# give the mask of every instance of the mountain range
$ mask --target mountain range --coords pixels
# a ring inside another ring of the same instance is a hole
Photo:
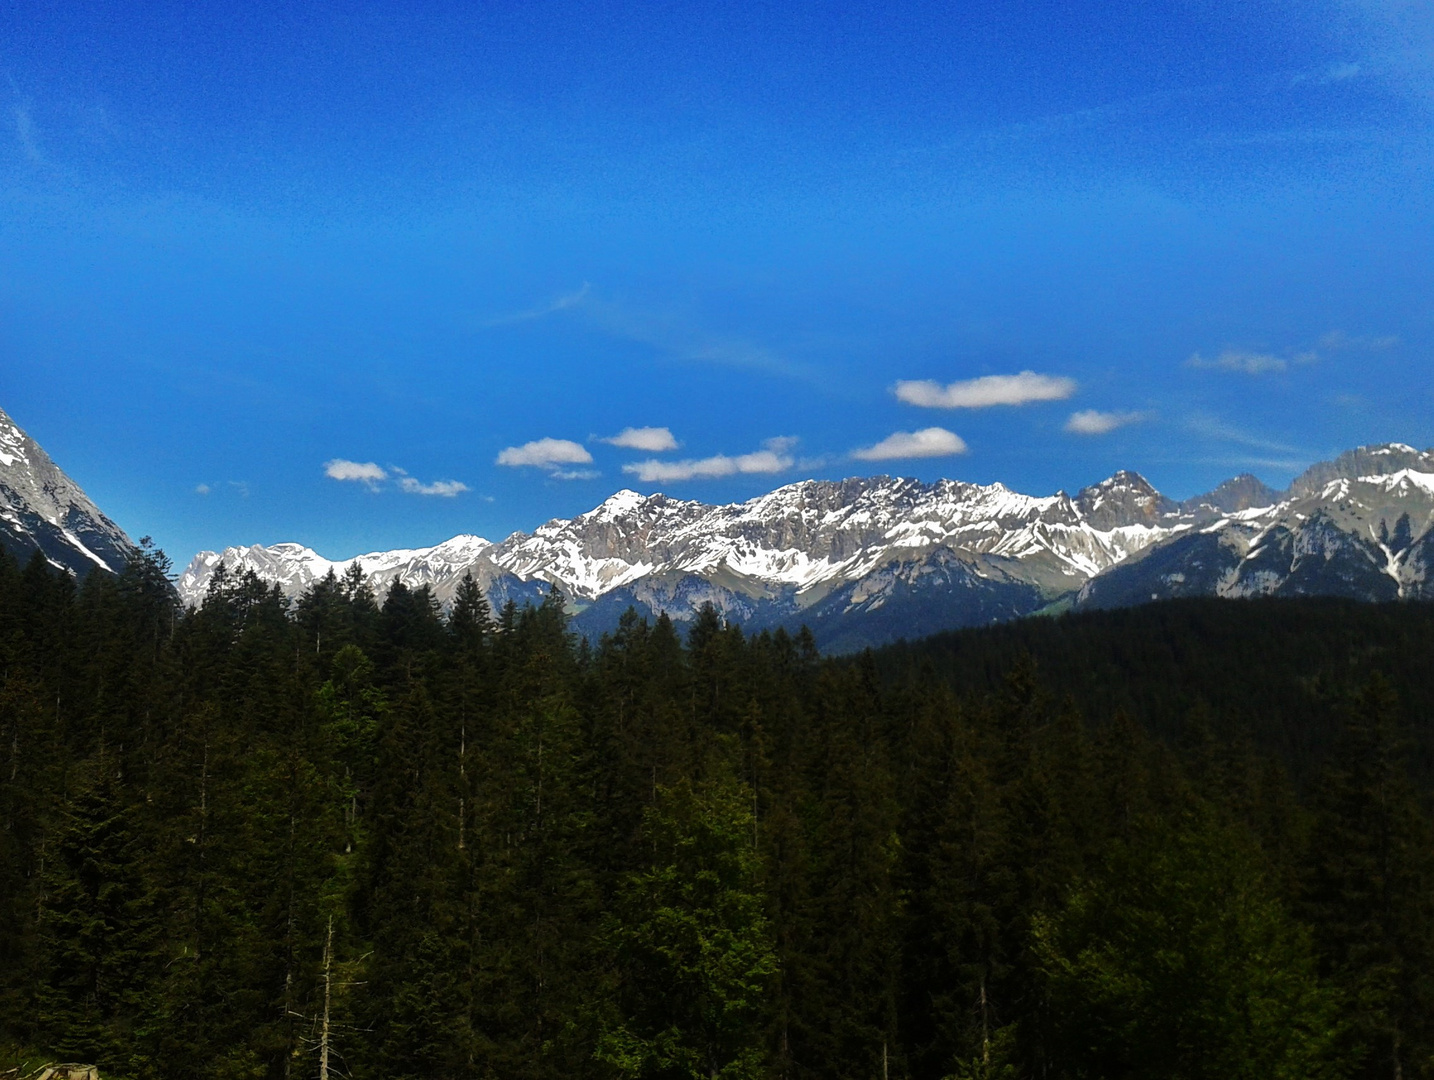
[[[1371,600],[1434,599],[1434,453],[1393,442],[1353,450],[1309,468],[1282,492],[1249,475],[1237,476],[1204,495],[1178,502],[1162,495],[1136,472],[1122,471],[1073,495],[1028,496],[1001,485],[879,477],[793,483],[743,503],[718,505],[621,490],[587,513],[494,541],[463,534],[432,547],[377,552],[335,562],[298,543],[240,546],[197,554],[175,581],[182,602],[200,604],[217,567],[253,573],[295,598],[325,575],[358,564],[382,597],[395,582],[430,587],[440,602],[449,602],[464,574],[472,574],[495,606],[538,599],[554,587],[562,591],[577,632],[601,634],[630,606],[646,616],[690,620],[706,602],[749,629],[809,626],[824,649],[836,651],[1067,608],[1123,606],[1181,596],[1333,595]],[[23,561],[38,551],[51,563],[80,576],[96,569],[117,573],[138,549],[8,416],[0,411],[0,544]]]
[[[331,570],[340,574],[355,560],[382,594],[395,581],[430,586],[440,601],[449,601],[463,576],[471,572],[495,605],[536,599],[554,586],[564,594],[577,631],[594,634],[610,628],[629,605],[650,618],[661,612],[685,622],[709,601],[728,619],[752,628],[809,626],[824,649],[836,651],[1069,607],[1111,607],[1176,596],[1336,595],[1375,599],[1434,597],[1434,453],[1395,443],[1357,449],[1310,468],[1282,493],[1245,474],[1204,495],[1178,502],[1162,495],[1137,473],[1122,471],[1073,495],[1027,496],[1002,486],[883,477],[793,483],[743,503],[722,506],[621,490],[587,513],[497,541],[461,535],[434,547],[374,553],[335,563],[296,543],[199,553],[177,581],[185,602],[199,603],[216,565],[253,572],[295,596]]]

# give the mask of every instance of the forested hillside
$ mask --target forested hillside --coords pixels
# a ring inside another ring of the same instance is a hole
[[[1316,777],[1346,721],[1349,698],[1377,674],[1392,688],[1411,763],[1423,786],[1434,791],[1434,603],[1379,604],[1323,598],[1241,600],[1201,599],[1146,604],[1126,609],[1020,620],[975,630],[946,633],[889,647],[875,655],[885,679],[921,683],[936,679],[964,696],[998,691],[1025,658],[1035,661],[1043,685],[1091,719],[1123,713],[1166,742],[1175,742],[1203,724],[1226,740],[1246,738],[1277,758],[1303,786]]]
[[[80,585],[37,559],[22,569],[0,553],[0,1034],[14,1059],[98,1061],[108,1077],[611,1078],[1308,1078],[1434,1076],[1434,833],[1429,812],[1431,611],[1419,605],[1349,608],[1311,602],[1175,604],[967,632],[849,660],[822,660],[806,635],[745,635],[706,610],[686,634],[630,616],[599,642],[575,640],[559,599],[492,613],[470,579],[444,619],[430,592],[395,584],[380,609],[360,572],[322,580],[294,604],[253,577],[216,574],[198,611],[176,610],[163,556],[148,550],[117,577],[91,573]]]

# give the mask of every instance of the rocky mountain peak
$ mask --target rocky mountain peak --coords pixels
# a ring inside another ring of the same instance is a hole
[[[1298,498],[1317,494],[1333,480],[1385,475],[1407,470],[1425,473],[1434,473],[1434,449],[1422,451],[1403,443],[1385,443],[1364,446],[1342,453],[1332,461],[1316,463],[1294,480],[1287,492],[1288,496]]]
[[[96,568],[117,573],[138,551],[133,543],[48,456],[7,414],[0,410],[0,544],[23,562],[38,550],[54,565],[81,576]]]
[[[1202,510],[1232,513],[1259,507],[1270,506],[1279,501],[1280,493],[1269,487],[1251,473],[1243,473],[1220,484],[1210,492],[1187,499],[1180,506],[1189,513]]]
[[[1139,472],[1120,470],[1104,481],[1087,487],[1078,492],[1074,502],[1082,517],[1097,529],[1105,530],[1132,525],[1156,525],[1165,516],[1179,510],[1178,504],[1162,495]]]

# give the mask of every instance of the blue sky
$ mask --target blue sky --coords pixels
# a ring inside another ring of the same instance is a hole
[[[1130,467],[1176,497],[1247,469],[1278,486],[1306,464],[1362,442],[1434,440],[1434,7],[1378,0],[1086,4],[528,3],[291,6],[8,2],[0,11],[0,403],[132,535],[152,534],[181,565],[196,549],[297,539],[335,557],[473,532],[495,538],[589,508],[622,486],[718,502],[746,498],[795,479],[881,473],[1003,482],[1030,493],[1070,490]]]

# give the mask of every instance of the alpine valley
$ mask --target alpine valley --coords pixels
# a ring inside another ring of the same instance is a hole
[[[709,602],[729,620],[751,629],[808,626],[823,649],[835,652],[1068,608],[1127,606],[1157,599],[1192,596],[1326,595],[1369,600],[1434,599],[1434,453],[1395,443],[1360,448],[1311,467],[1281,493],[1244,474],[1204,495],[1178,502],[1163,496],[1137,473],[1124,471],[1071,495],[1027,496],[1002,486],[882,477],[794,483],[740,504],[715,505],[623,490],[585,514],[495,542],[463,534],[433,547],[377,552],[335,562],[296,542],[196,554],[175,583],[185,604],[199,605],[221,563],[231,573],[251,572],[295,599],[331,571],[340,576],[356,562],[381,598],[397,580],[412,588],[427,586],[444,605],[470,572],[495,606],[537,600],[555,586],[565,596],[574,631],[594,636],[613,627],[629,606],[650,619],[663,613],[683,623]],[[0,545],[22,560],[38,551],[52,564],[81,576],[95,569],[118,572],[137,548],[7,415],[0,411]]]

